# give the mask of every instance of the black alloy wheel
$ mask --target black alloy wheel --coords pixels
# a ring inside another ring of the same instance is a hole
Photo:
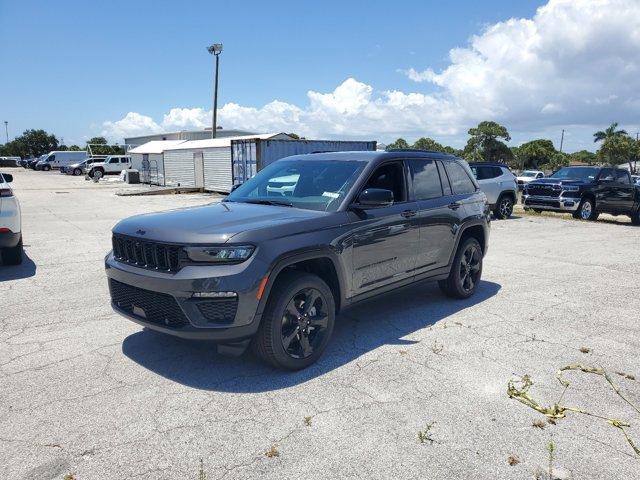
[[[328,327],[328,315],[326,302],[322,297],[322,293],[314,288],[306,288],[297,293],[289,302],[282,317],[281,338],[283,347],[286,353],[293,358],[300,359],[309,357],[321,343]]]

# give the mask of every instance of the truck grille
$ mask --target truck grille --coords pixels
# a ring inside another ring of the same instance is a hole
[[[542,196],[551,197],[560,197],[561,189],[560,185],[534,184],[530,183],[527,188],[528,195]]]
[[[133,238],[117,234],[114,234],[112,238],[113,251],[116,260],[143,268],[169,272],[177,272],[180,268],[180,264],[182,248],[176,245],[170,245]]]
[[[206,320],[213,323],[231,323],[234,321],[238,304],[238,297],[232,298],[224,298],[208,301],[197,302],[197,308]]]
[[[176,328],[184,327],[188,324],[188,320],[172,295],[151,291],[132,286],[110,279],[109,285],[112,302],[119,308],[131,315],[154,324]]]

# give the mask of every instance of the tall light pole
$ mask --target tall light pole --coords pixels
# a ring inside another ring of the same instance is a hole
[[[216,138],[217,122],[217,108],[218,86],[219,58],[219,56],[222,52],[224,46],[220,43],[216,43],[208,47],[207,51],[215,56],[215,69],[214,92],[213,102],[212,123],[212,134],[211,138]]]
[[[565,131],[566,130],[562,129],[561,137],[560,148],[559,150],[561,154],[563,149],[564,135]]]
[[[7,143],[9,143],[8,130],[8,121],[5,120],[4,122],[5,126],[6,142]]]

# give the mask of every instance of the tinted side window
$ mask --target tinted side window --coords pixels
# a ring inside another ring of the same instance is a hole
[[[626,171],[622,170],[619,169],[616,173],[616,180],[618,183],[627,184],[631,184],[629,175]]]
[[[394,194],[394,202],[401,202],[406,201],[405,188],[405,179],[403,174],[404,170],[402,162],[395,162],[393,163],[385,164],[377,168],[371,176],[363,189],[372,188],[377,188],[391,190]]]
[[[448,177],[444,169],[442,162],[438,161],[437,162],[438,172],[439,172],[442,184],[443,192],[445,196],[451,195],[452,193]]]
[[[410,164],[414,190],[415,200],[423,200],[435,198],[442,196],[442,187],[439,174],[435,162],[431,160],[410,159]]]
[[[454,195],[455,194],[469,194],[475,192],[476,189],[474,184],[463,167],[456,162],[452,161],[445,162],[445,166]]]
[[[477,180],[483,180],[492,179],[498,177],[503,173],[499,167],[476,165],[471,167],[471,168]]]
[[[615,180],[614,171],[612,168],[606,168],[602,169],[599,176],[599,180],[613,181]]]

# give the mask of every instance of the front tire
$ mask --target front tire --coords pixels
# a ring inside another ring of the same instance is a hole
[[[80,168],[75,168],[73,171],[73,175],[76,176],[82,175],[81,174],[82,172]]]
[[[449,276],[446,280],[442,280],[438,282],[440,289],[449,297],[460,299],[465,299],[471,297],[476,291],[481,278],[482,271],[483,253],[480,244],[476,238],[471,237],[464,240],[459,247],[454,259]]]
[[[508,219],[512,215],[514,206],[514,202],[512,197],[508,195],[502,195],[498,200],[494,210],[494,214],[495,218],[502,219]]]
[[[277,368],[294,371],[305,368],[312,364],[321,356],[329,342],[335,324],[335,301],[331,290],[324,281],[315,275],[297,271],[282,273],[271,290],[264,315],[256,336],[252,339],[252,349],[259,358]]]
[[[584,198],[581,202],[576,213],[574,213],[574,217],[579,219],[593,221],[597,220],[598,214],[596,211],[595,204],[594,200],[590,198]]]
[[[100,169],[95,169],[90,176],[95,179],[100,179],[104,176],[104,172]]]
[[[43,165],[43,170],[45,171],[49,171],[51,170],[51,166],[47,165],[45,165],[44,167]]]
[[[14,247],[1,249],[1,253],[3,262],[6,265],[19,265],[22,263],[23,255],[23,243],[21,237],[19,243]]]

